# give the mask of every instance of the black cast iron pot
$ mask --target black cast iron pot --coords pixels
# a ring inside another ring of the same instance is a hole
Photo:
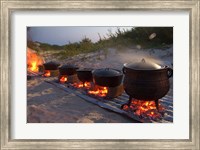
[[[80,81],[84,83],[85,82],[92,82],[93,81],[92,70],[94,69],[88,68],[84,68],[82,69],[78,69],[77,71],[77,75]]]
[[[146,62],[143,58],[142,61],[138,63],[136,63],[124,64],[123,71],[125,75],[123,83],[124,85],[125,92],[131,97],[142,100],[157,100],[161,98],[166,95],[169,90],[170,86],[169,79],[173,74],[173,70],[167,66],[160,66],[156,64],[150,62]]]
[[[77,71],[75,71],[79,68],[77,66],[69,64],[65,64],[67,65],[61,65],[63,66],[59,67],[59,71],[60,75],[68,75],[68,76],[72,75],[77,74]]]
[[[108,68],[104,68],[100,69],[97,69],[92,71],[93,77],[95,84],[100,85],[98,86],[113,87],[119,86],[122,83],[123,73],[119,70]]]
[[[56,62],[51,61],[43,64],[45,70],[57,70],[60,65],[60,64]]]

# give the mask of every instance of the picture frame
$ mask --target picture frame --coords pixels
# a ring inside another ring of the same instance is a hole
[[[1,78],[0,82],[1,88],[1,149],[77,149],[150,149],[200,149],[199,140],[200,133],[199,114],[199,95],[200,91],[199,84],[199,67],[200,61],[199,57],[200,45],[200,32],[199,28],[200,24],[200,0],[190,1],[185,1],[183,0],[177,1],[107,1],[103,0],[99,1],[54,1],[50,0],[44,1],[38,1],[34,0],[30,1],[23,1],[19,0],[7,1],[1,0],[1,74],[0,72]],[[189,36],[190,41],[189,48],[190,46],[189,75],[189,86],[190,114],[189,116],[190,120],[190,138],[187,140],[176,139],[178,140],[145,139],[139,140],[102,140],[91,139],[79,140],[59,140],[47,139],[43,140],[17,139],[11,139],[10,130],[11,132],[11,125],[10,113],[11,109],[12,85],[10,82],[11,66],[11,60],[10,56],[11,52],[10,38],[11,32],[11,19],[10,15],[16,10],[44,10],[51,11],[74,10],[120,10],[124,11],[129,10],[147,11],[156,10],[163,11],[161,10],[180,11],[189,11],[190,15],[190,38]]]

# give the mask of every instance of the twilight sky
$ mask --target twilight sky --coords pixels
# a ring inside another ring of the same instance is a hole
[[[64,45],[69,43],[69,42],[73,43],[74,42],[78,42],[82,40],[85,36],[89,38],[94,42],[98,41],[99,39],[98,32],[103,39],[104,36],[107,37],[108,30],[111,30],[114,34],[118,27],[93,27],[95,26],[90,27],[86,27],[80,26],[82,27],[77,26],[65,27],[61,26],[59,27],[30,27],[30,29],[28,33],[28,37],[31,37],[32,41],[37,41],[45,43],[60,45]],[[134,27],[120,27],[119,26],[120,30],[126,29],[124,30],[129,30]]]

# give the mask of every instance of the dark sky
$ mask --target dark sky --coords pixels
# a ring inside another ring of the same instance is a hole
[[[31,37],[32,41],[37,41],[45,43],[60,45],[68,44],[69,42],[73,43],[74,42],[78,42],[82,40],[85,36],[89,38],[94,42],[98,41],[99,39],[98,32],[103,39],[104,36],[107,37],[108,30],[111,30],[114,34],[118,27],[81,27],[76,26],[70,27],[64,27],[60,26],[62,27],[31,27],[29,28],[28,37]],[[133,27],[119,27],[122,31],[123,29],[128,30],[129,30]]]

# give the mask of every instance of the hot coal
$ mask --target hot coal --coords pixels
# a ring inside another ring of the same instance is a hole
[[[137,117],[148,118],[154,120],[158,119],[162,119],[162,118],[164,114],[165,109],[164,108],[160,103],[158,108],[157,109],[155,101],[148,101],[132,99],[130,103],[129,102],[129,106],[128,104],[123,105],[122,108],[124,110],[128,112],[134,113],[132,114],[139,116]]]

